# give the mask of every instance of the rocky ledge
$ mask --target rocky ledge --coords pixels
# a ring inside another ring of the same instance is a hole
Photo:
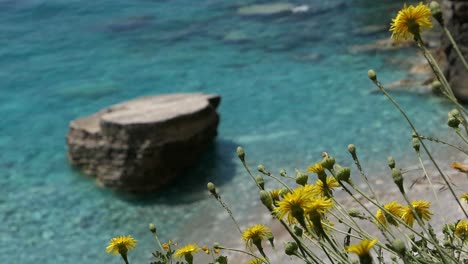
[[[88,175],[95,177],[99,183],[105,186],[121,190],[135,192],[153,191],[168,183],[195,163],[200,155],[209,145],[217,134],[217,127],[219,119],[216,109],[220,102],[220,96],[197,93],[192,94],[175,94],[143,97],[111,106],[89,116],[79,118],[70,122],[70,129],[67,137],[68,151],[68,156],[70,163]]]

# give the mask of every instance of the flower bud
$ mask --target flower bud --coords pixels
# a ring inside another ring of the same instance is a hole
[[[326,155],[328,156],[324,157],[322,161],[321,162],[322,167],[323,167],[329,170],[332,170],[335,163],[335,159],[331,156]]]
[[[406,247],[404,242],[400,239],[395,239],[392,243],[392,247],[399,256],[402,257],[406,254]]]
[[[257,168],[257,170],[265,175],[269,175],[269,174],[268,170],[267,172],[264,166],[262,165],[258,165]]]
[[[272,206],[273,201],[271,196],[270,193],[264,190],[261,190],[259,193],[260,199],[265,206],[270,210],[273,210],[273,204]]]
[[[218,195],[216,191],[216,187],[214,183],[210,182],[207,183],[207,188],[212,195],[216,197],[218,197]]]
[[[400,190],[400,192],[404,193],[403,181],[403,177],[401,172],[400,170],[396,168],[392,168],[392,175],[394,183],[397,185]]]
[[[155,225],[152,223],[150,223],[149,226],[149,230],[154,234],[156,234],[157,230]]]
[[[373,80],[371,81],[376,81],[377,79],[377,77],[375,71],[373,69],[369,69],[371,70],[368,70],[368,75],[369,79]]]
[[[223,247],[217,242],[216,241],[213,245],[213,248],[216,249],[222,249]]]
[[[393,157],[389,156],[387,159],[388,163],[388,165],[390,168],[391,169],[395,168],[395,159],[394,161]]]
[[[238,156],[241,161],[244,162],[245,160],[245,153],[244,149],[240,146],[238,146],[236,150]]]
[[[302,237],[303,231],[303,229],[297,225],[294,225],[293,227],[293,231],[296,236],[301,237]]]
[[[307,184],[308,179],[308,175],[303,173],[298,170],[296,170],[296,178],[295,180],[297,184],[304,186]]]
[[[348,150],[353,156],[353,158],[355,154],[356,156],[356,148],[354,144],[349,144],[347,148],[348,148]]]
[[[286,255],[294,255],[296,252],[298,248],[298,246],[296,242],[287,242],[286,244],[285,251]]]
[[[442,85],[439,81],[435,81],[431,83],[431,89],[433,93],[440,94],[442,93]]]
[[[448,123],[447,121],[448,126],[454,128],[458,128],[460,123],[460,120],[457,118],[453,116],[449,116],[448,119]]]
[[[429,5],[430,10],[433,17],[442,25],[444,25],[443,17],[439,3],[435,1],[431,1],[431,2]]]
[[[339,169],[338,168],[336,175],[337,180],[342,181],[348,182],[347,181],[349,180],[350,176],[350,168],[348,167],[343,167]]]
[[[255,179],[256,182],[261,189],[264,190],[264,187],[265,183],[263,178],[262,175],[257,175]]]
[[[348,210],[348,214],[352,217],[359,218],[361,217],[361,213],[358,209],[354,208],[352,208]]]
[[[286,177],[287,175],[287,173],[285,169],[281,169],[279,173],[281,175],[279,176]]]
[[[273,248],[275,248],[274,243],[274,237],[272,233],[270,232],[266,234],[267,238],[267,239],[272,247]]]
[[[413,138],[412,141],[412,145],[416,152],[419,152],[420,148],[420,142],[418,138]]]

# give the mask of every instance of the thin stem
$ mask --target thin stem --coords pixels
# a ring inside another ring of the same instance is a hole
[[[447,178],[438,165],[434,158],[433,158],[424,142],[425,141],[420,140],[420,137],[415,127],[409,118],[398,103],[394,100],[392,96],[386,91],[381,83],[376,79],[373,81],[381,91],[394,105],[400,112],[404,117],[417,137],[420,141],[421,145],[424,149],[426,153],[440,174],[447,186],[453,196],[466,217],[468,218],[468,215],[466,211],[463,207],[457,196],[454,191],[450,183],[447,179]]]
[[[437,138],[427,136],[419,135],[421,139],[423,139],[431,141],[438,143],[444,144],[456,149],[465,154],[468,155],[468,152],[458,147],[457,146],[447,142],[439,139]]]
[[[454,129],[457,135],[467,144],[468,144],[468,140],[463,136],[459,128],[456,128]]]
[[[468,64],[466,61],[457,44],[453,38],[452,35],[446,26],[444,26],[442,27],[445,33],[449,39],[456,52],[463,64],[466,70],[468,70]]]
[[[262,261],[262,262],[267,264],[271,264],[271,263],[261,257],[249,252],[242,250],[232,248],[228,248],[222,247],[219,249],[227,250],[235,252],[238,252],[246,254]]]

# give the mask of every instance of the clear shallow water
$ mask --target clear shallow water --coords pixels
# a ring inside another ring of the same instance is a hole
[[[136,1],[30,0],[0,1],[0,111],[2,118],[0,129],[0,189],[0,254],[7,263],[105,263],[117,260],[103,252],[108,241],[114,235],[131,234],[142,242],[131,257],[136,262],[147,263],[153,246],[147,227],[148,222],[156,223],[163,240],[174,238],[183,243],[202,237],[201,243],[213,243],[215,231],[225,226],[228,232],[235,232],[220,208],[204,191],[208,179],[220,185],[224,199],[237,202],[232,209],[244,225],[249,219],[247,211],[255,197],[252,186],[235,154],[235,146],[245,146],[251,166],[261,163],[271,170],[302,168],[319,159],[322,151],[333,153],[344,165],[351,162],[346,153],[347,144],[354,143],[370,172],[377,172],[389,154],[401,159],[411,153],[408,127],[386,99],[369,91],[374,88],[366,77],[367,68],[374,68],[384,83],[405,77],[404,69],[390,61],[404,58],[414,51],[356,54],[348,52],[350,45],[361,44],[389,36],[387,32],[367,35],[352,33],[363,26],[387,24],[398,6],[388,1],[375,6],[375,1],[351,1],[339,8],[309,16],[262,18],[245,18],[236,14],[237,8],[255,1],[162,1],[140,0]],[[163,193],[141,199],[104,190],[69,167],[66,158],[65,138],[69,121],[117,102],[148,94],[196,91],[220,94],[223,99],[219,109],[221,120],[217,141],[197,167],[187,173],[186,178]],[[432,135],[443,130],[448,106],[439,98],[418,94],[399,93],[395,95],[421,129]],[[245,35],[244,41],[225,41],[226,34]],[[307,1],[310,5],[323,7],[338,2]]]

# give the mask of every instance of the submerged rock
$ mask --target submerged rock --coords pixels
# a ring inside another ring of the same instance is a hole
[[[70,122],[70,128],[67,138],[69,162],[88,175],[96,177],[98,182],[105,186],[126,191],[150,191],[155,190],[170,182],[195,163],[200,155],[210,144],[217,134],[217,127],[219,119],[216,109],[220,102],[219,95],[193,94],[177,94],[143,97],[111,106],[89,116],[79,118]]]
[[[269,4],[256,4],[243,7],[242,7],[238,9],[238,14],[244,16],[266,16],[283,15],[292,14],[293,10],[296,6],[290,3],[271,3]]]

